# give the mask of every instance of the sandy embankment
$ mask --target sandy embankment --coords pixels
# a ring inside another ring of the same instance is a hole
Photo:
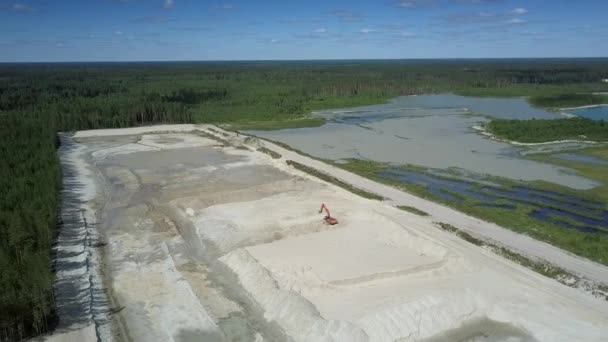
[[[275,160],[254,150],[259,142],[246,146],[243,136],[221,137],[242,148],[218,146],[218,142],[190,133],[185,126],[171,127],[155,128],[79,132],[75,135],[83,149],[82,161],[98,174],[98,189],[105,189],[108,199],[102,211],[99,228],[105,242],[107,283],[114,302],[120,309],[111,316],[122,323],[129,339],[137,341],[228,341],[236,339],[262,341],[418,341],[428,338],[452,340],[486,336],[489,340],[538,341],[601,341],[608,333],[608,307],[597,299],[539,275],[433,227],[432,220],[401,211],[381,202],[366,200],[286,166],[285,158],[329,168],[273,145],[262,143],[284,156]],[[340,222],[337,226],[324,225],[317,211],[321,202],[326,202]],[[360,187],[369,188],[362,180],[333,169],[325,170]],[[394,198],[392,191],[370,183],[373,191]],[[209,126],[188,126],[205,131]],[[441,210],[431,210],[432,215],[441,215]]]

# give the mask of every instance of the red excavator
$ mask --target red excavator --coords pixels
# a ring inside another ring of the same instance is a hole
[[[325,205],[326,204],[322,203],[319,213],[322,213],[324,209],[326,213],[326,217],[325,215],[324,220],[325,223],[330,225],[334,225],[338,223],[337,219],[331,217],[329,210]]]

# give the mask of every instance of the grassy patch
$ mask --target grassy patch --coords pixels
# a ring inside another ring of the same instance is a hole
[[[574,275],[556,266],[550,265],[546,263],[530,259],[520,254],[514,252],[506,248],[490,244],[488,244],[494,252],[504,257],[521,265],[547,277],[558,280],[567,285],[571,286],[574,284],[569,281],[566,284],[565,280],[571,279],[575,284],[580,281],[580,277]]]
[[[230,146],[231,144],[230,142],[213,134],[209,133],[205,131],[200,130],[196,130],[195,133],[196,134],[202,137],[210,139],[216,141],[224,146]]]
[[[291,160],[287,160],[287,164],[299,170],[307,173],[320,179],[338,186],[348,191],[365,198],[376,200],[383,200],[384,198],[378,195],[355,187],[332,176],[307,166]]]
[[[608,251],[606,247],[608,244],[608,237],[605,235],[584,233],[571,229],[564,228],[552,222],[543,222],[530,217],[529,214],[533,209],[527,206],[518,206],[516,210],[512,211],[495,208],[481,208],[467,203],[453,206],[456,209],[478,218],[495,223],[503,227],[532,237],[538,240],[544,241],[553,245],[589,259],[603,264],[608,265]]]
[[[578,83],[580,84],[556,85],[551,85],[519,84],[507,86],[495,87],[463,87],[455,90],[454,93],[465,96],[488,97],[503,97],[507,98],[518,97],[525,97],[530,99],[539,98],[558,98],[564,94],[574,94],[585,93],[602,92],[608,90],[608,85],[600,83]],[[556,107],[551,105],[548,107]]]
[[[264,153],[270,156],[274,159],[279,159],[282,157],[281,154],[271,150],[264,147],[261,147],[256,150],[263,153]]]
[[[212,128],[208,128],[208,130],[216,134],[219,134],[225,137],[228,137],[229,135],[229,134],[225,132],[221,132],[217,130]]]
[[[604,145],[596,148],[590,148],[581,150],[577,150],[578,153],[581,153],[586,154],[600,158],[605,160],[608,161],[608,145]]]
[[[538,96],[530,98],[530,103],[538,107],[553,108],[580,107],[581,106],[594,105],[608,103],[608,96],[589,94],[567,93],[569,94],[562,94],[543,96]]]
[[[396,166],[384,163],[358,160],[349,160],[346,164],[334,164],[334,165],[378,182],[389,185],[435,202],[441,203],[454,209],[483,220],[497,224],[505,228],[524,234],[600,263],[608,265],[608,236],[604,235],[583,233],[575,230],[565,228],[551,222],[543,222],[528,216],[533,209],[532,205],[518,204],[515,210],[509,210],[501,208],[479,207],[480,202],[472,198],[465,197],[462,202],[453,202],[434,195],[424,186],[407,184],[377,175],[383,171]],[[580,198],[596,201],[606,198],[607,194],[599,195],[592,190],[588,191],[576,191],[550,183],[535,183],[523,185],[503,178],[491,177],[489,180],[502,186],[505,190],[515,186],[523,186],[535,189],[551,191],[576,196]],[[425,172],[424,168],[409,165],[405,165],[400,167],[418,172]]]
[[[271,130],[290,129],[312,127],[319,127],[325,124],[325,120],[323,118],[309,117],[299,119],[278,121],[248,121],[225,123],[220,123],[219,125],[224,128],[232,130],[244,131],[245,130]]]
[[[426,212],[418,209],[414,207],[409,206],[405,206],[401,205],[403,206],[397,206],[398,209],[405,211],[421,216],[428,216],[430,215]]]
[[[537,143],[562,140],[606,141],[608,141],[608,123],[602,121],[596,121],[584,118],[571,118],[567,119],[543,120],[493,120],[486,125],[487,131],[499,138],[514,141],[526,143]]]
[[[464,231],[453,226],[453,225],[441,222],[437,222],[436,225],[445,231],[456,234],[458,236],[464,240],[477,246],[483,246],[488,244],[484,241],[480,239],[474,237],[468,233]]]
[[[532,154],[525,156],[529,159],[564,167],[570,168],[575,170],[582,176],[586,178],[592,179],[602,184],[590,190],[573,192],[577,195],[585,197],[587,199],[603,202],[608,202],[608,166],[595,165],[576,162],[565,160],[557,157],[552,153],[541,153],[537,154]],[[608,161],[608,145],[575,150],[571,153],[583,154],[603,159]],[[560,192],[570,191],[565,189],[559,189],[561,187],[549,183],[539,184],[541,188],[552,190],[557,188]]]
[[[447,223],[441,222],[436,222],[435,224],[440,228],[445,231],[452,233],[455,233],[459,231],[459,229],[452,225]]]
[[[289,151],[291,151],[307,157],[316,160],[330,164],[334,163],[330,160],[327,160],[313,156],[303,151],[294,148],[287,144],[277,141],[272,140],[265,138],[260,138],[258,139],[265,140],[274,144]]]

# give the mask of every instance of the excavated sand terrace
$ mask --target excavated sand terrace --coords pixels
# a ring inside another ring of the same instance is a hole
[[[227,137],[209,130],[210,126],[177,125],[130,129],[77,132],[73,138],[80,146],[72,156],[93,172],[82,175],[84,181],[96,184],[96,198],[86,203],[99,219],[98,227],[105,243],[105,275],[109,297],[117,309],[112,320],[116,340],[153,341],[435,341],[603,341],[608,334],[608,303],[539,275],[434,227],[431,220],[398,210],[382,202],[367,200],[288,167],[283,159],[274,159],[256,150],[260,143],[231,135]],[[326,203],[340,223],[333,227],[324,224],[318,210],[321,203]],[[207,133],[232,142],[230,147],[208,138]]]

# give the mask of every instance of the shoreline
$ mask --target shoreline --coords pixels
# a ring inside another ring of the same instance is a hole
[[[530,143],[521,142],[504,139],[499,138],[495,135],[489,132],[483,127],[478,125],[471,126],[471,128],[477,132],[493,140],[506,143],[517,146],[537,146],[558,144],[565,143],[575,143],[588,144],[593,145],[602,144],[602,142],[586,140],[558,140],[546,142]]]
[[[608,104],[597,104],[595,105],[588,105],[576,107],[570,107],[560,108],[557,110],[561,111],[564,111],[582,109],[596,108],[603,107],[608,107]]]

